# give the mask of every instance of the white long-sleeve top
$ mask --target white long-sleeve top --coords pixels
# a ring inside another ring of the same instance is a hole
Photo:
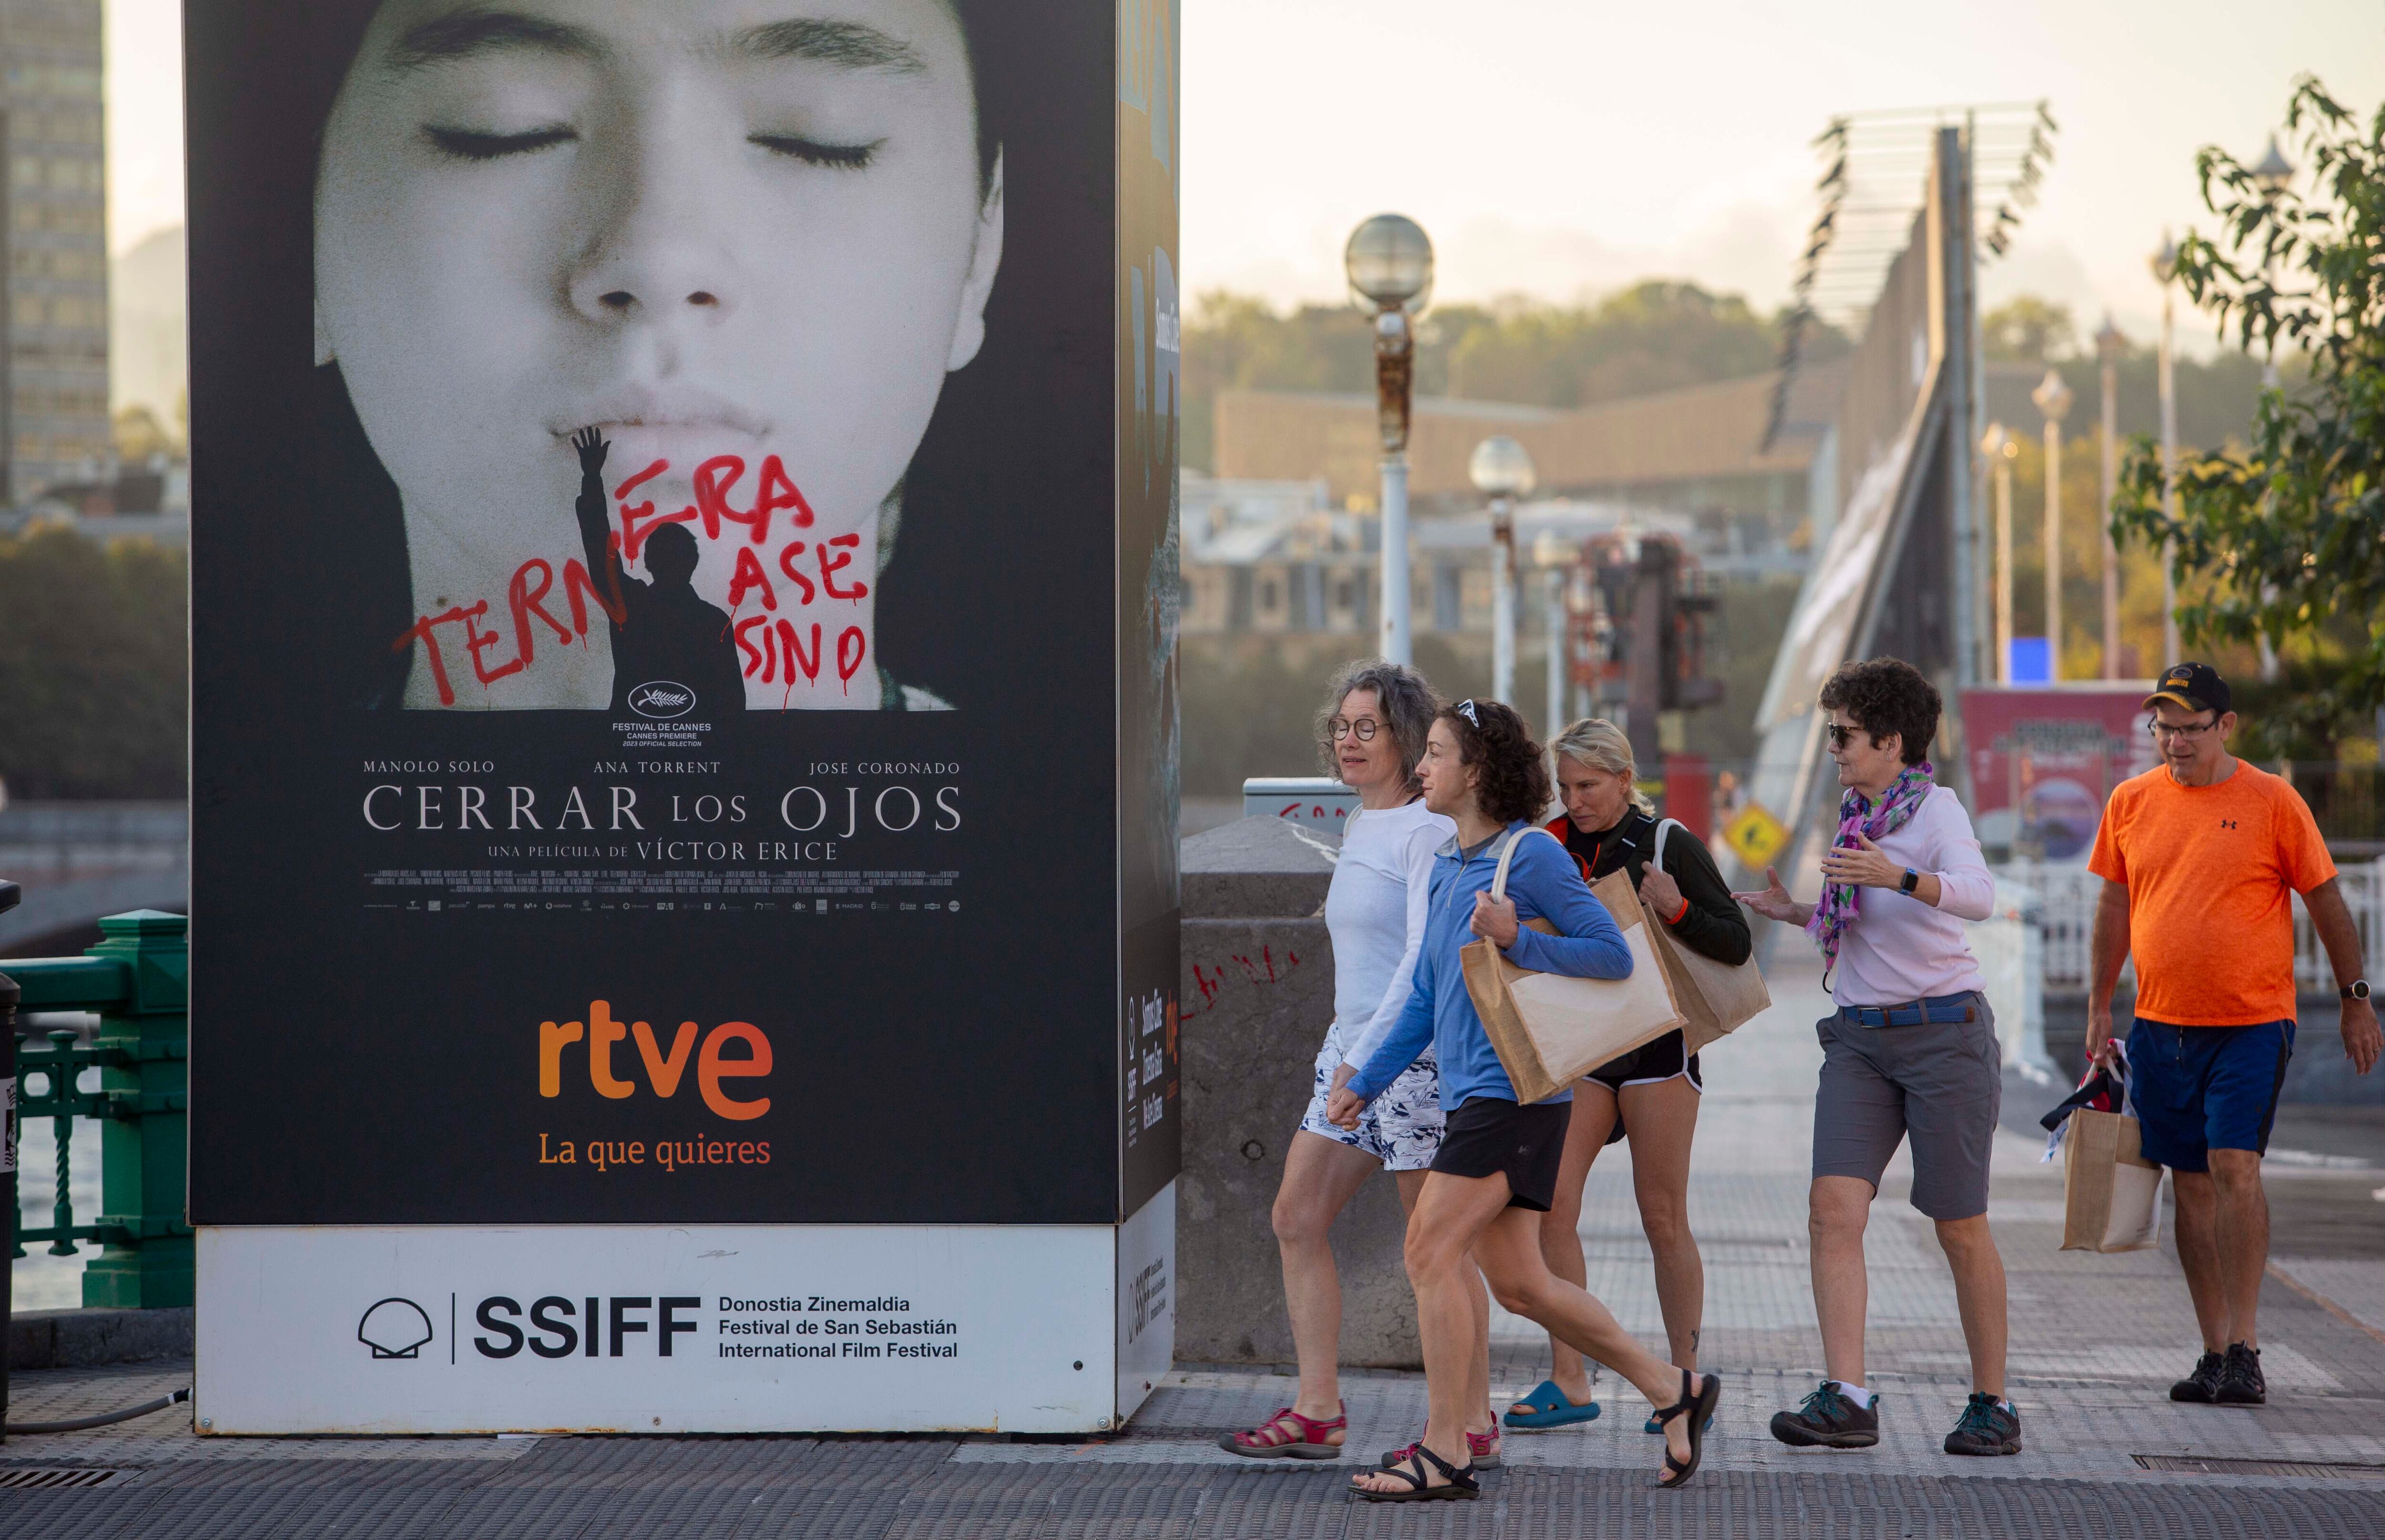
[[[1832,996],[1841,1006],[1880,1006],[1984,988],[1984,978],[1964,935],[1963,922],[1987,920],[1992,910],[1993,884],[1966,810],[1954,789],[1933,787],[1906,826],[1877,842],[1889,860],[1941,880],[1941,900],[1934,908],[1892,888],[1863,888],[1857,919],[1842,938]]]
[[[1407,1001],[1425,928],[1435,854],[1456,834],[1453,820],[1428,811],[1420,798],[1394,809],[1357,810],[1348,820],[1324,909],[1335,959],[1335,1012],[1346,1063],[1362,1068],[1399,1017]]]

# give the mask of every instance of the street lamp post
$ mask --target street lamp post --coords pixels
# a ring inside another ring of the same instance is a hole
[[[2174,524],[2179,515],[2177,479],[2178,437],[2174,377],[2174,280],[2179,249],[2165,230],[2162,247],[2151,258],[2153,273],[2162,287],[2163,302],[2157,372],[2164,494],[2164,517]],[[2163,667],[2179,660],[2182,652],[2178,625],[2176,579],[2172,565],[2172,542],[2166,538],[2160,553],[2163,580]]]
[[[2281,154],[2275,133],[2271,133],[2264,157],[2251,172],[2266,204],[2272,206],[2291,183],[2295,168]],[[2279,676],[2279,658],[2266,630],[2256,634],[2260,678],[2273,683]],[[2279,381],[2273,343],[2264,358],[2263,390],[2277,390]],[[2264,246],[2263,282],[2274,293],[2276,287],[2275,266],[2269,247]],[[2264,589],[2265,600],[2271,590]]]
[[[1555,738],[1567,720],[1566,702],[1571,665],[1568,616],[1566,592],[1575,557],[1574,549],[1552,529],[1544,529],[1534,543],[1534,562],[1543,572],[1547,660],[1543,739]]]
[[[1473,485],[1490,499],[1492,622],[1492,698],[1513,706],[1517,633],[1517,562],[1514,522],[1515,499],[1530,494],[1535,484],[1534,466],[1523,446],[1511,437],[1497,434],[1480,442],[1470,457],[1468,470]]]
[[[1412,664],[1406,462],[1414,365],[1414,319],[1429,298],[1433,274],[1433,250],[1422,228],[1402,215],[1381,214],[1364,221],[1352,234],[1345,249],[1345,268],[1352,290],[1365,308],[1373,310],[1380,448],[1381,656],[1401,665]]]
[[[2017,455],[2017,446],[2000,423],[1992,423],[1981,441],[1981,452],[1993,470],[1995,499],[1994,675],[1998,684],[2010,685],[2011,672],[2013,590],[2011,492],[2011,460]]]
[[[2266,204],[2273,205],[2290,184],[2296,169],[2281,154],[2276,136],[2271,133],[2263,159],[2252,168],[2252,175]],[[2276,389],[2279,383],[2273,348],[2264,362],[2263,389]],[[2275,288],[2274,264],[2265,246],[2263,264],[2263,280],[2273,292]]]
[[[2044,507],[2043,530],[2046,632],[2048,652],[2048,682],[2058,683],[2061,677],[2062,616],[2061,612],[2061,424],[2074,395],[2057,371],[2050,366],[2030,398],[2044,416]]]
[[[2118,578],[2117,551],[2109,531],[2117,492],[2117,364],[2127,341],[2108,314],[2094,338],[2100,362],[2101,408],[2099,429],[2101,505],[2097,518],[2102,527],[2102,615],[2104,678],[2114,681],[2121,677],[2119,660]]]

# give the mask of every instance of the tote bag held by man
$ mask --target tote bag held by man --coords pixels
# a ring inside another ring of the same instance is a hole
[[[2161,1166],[2143,1160],[2140,1149],[2140,1124],[2133,1116],[2082,1108],[2071,1112],[2063,1143],[2065,1164],[2065,1223],[2061,1248],[2109,1253],[2150,1249],[2159,1243]]]
[[[1684,1016],[1685,1052],[1694,1054],[1770,1006],[1769,992],[1753,958],[1736,966],[1707,957],[1679,943],[1662,924],[1649,926],[1656,953],[1665,967]],[[1678,823],[1668,818],[1657,824],[1652,864],[1661,867],[1667,831]]]
[[[1617,923],[1633,960],[1632,974],[1625,979],[1605,980],[1536,973],[1511,963],[1490,939],[1479,939],[1463,948],[1461,957],[1467,990],[1520,1103],[1542,1102],[1564,1090],[1587,1071],[1686,1025],[1666,970],[1656,958],[1650,925],[1625,875],[1618,871],[1591,888]],[[1491,891],[1493,900],[1505,900],[1508,870],[1518,839],[1548,832],[1534,827],[1511,838],[1501,855]],[[1538,917],[1527,924],[1546,934],[1557,934],[1555,925]]]

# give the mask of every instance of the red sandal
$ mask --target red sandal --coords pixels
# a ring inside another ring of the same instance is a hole
[[[1470,1469],[1499,1469],[1502,1463],[1499,1450],[1500,1435],[1495,1429],[1488,1432],[1468,1432],[1466,1435],[1468,1447]],[[1421,1443],[1420,1439],[1410,1445],[1395,1450],[1386,1451],[1381,1458],[1380,1468],[1387,1469],[1409,1459],[1415,1455]]]
[[[1342,1451],[1342,1446],[1325,1442],[1327,1434],[1347,1432],[1346,1404],[1336,1408],[1342,1413],[1330,1420],[1310,1419],[1287,1407],[1279,1410],[1255,1429],[1221,1434],[1218,1447],[1232,1454],[1255,1459],[1336,1459]]]

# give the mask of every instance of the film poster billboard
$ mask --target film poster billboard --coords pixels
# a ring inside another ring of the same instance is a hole
[[[1177,1166],[1177,29],[1169,0],[193,0],[186,6],[194,463],[194,1014],[191,1219],[199,1229],[203,1431],[1110,1427],[1168,1364]]]
[[[2118,782],[2154,767],[2159,760],[2147,731],[2148,714],[2142,703],[2153,682],[1967,689],[1961,694],[1965,742],[1967,747],[1974,813],[1984,843],[2021,848],[2048,861],[2083,864],[2091,851],[2104,804]]]

